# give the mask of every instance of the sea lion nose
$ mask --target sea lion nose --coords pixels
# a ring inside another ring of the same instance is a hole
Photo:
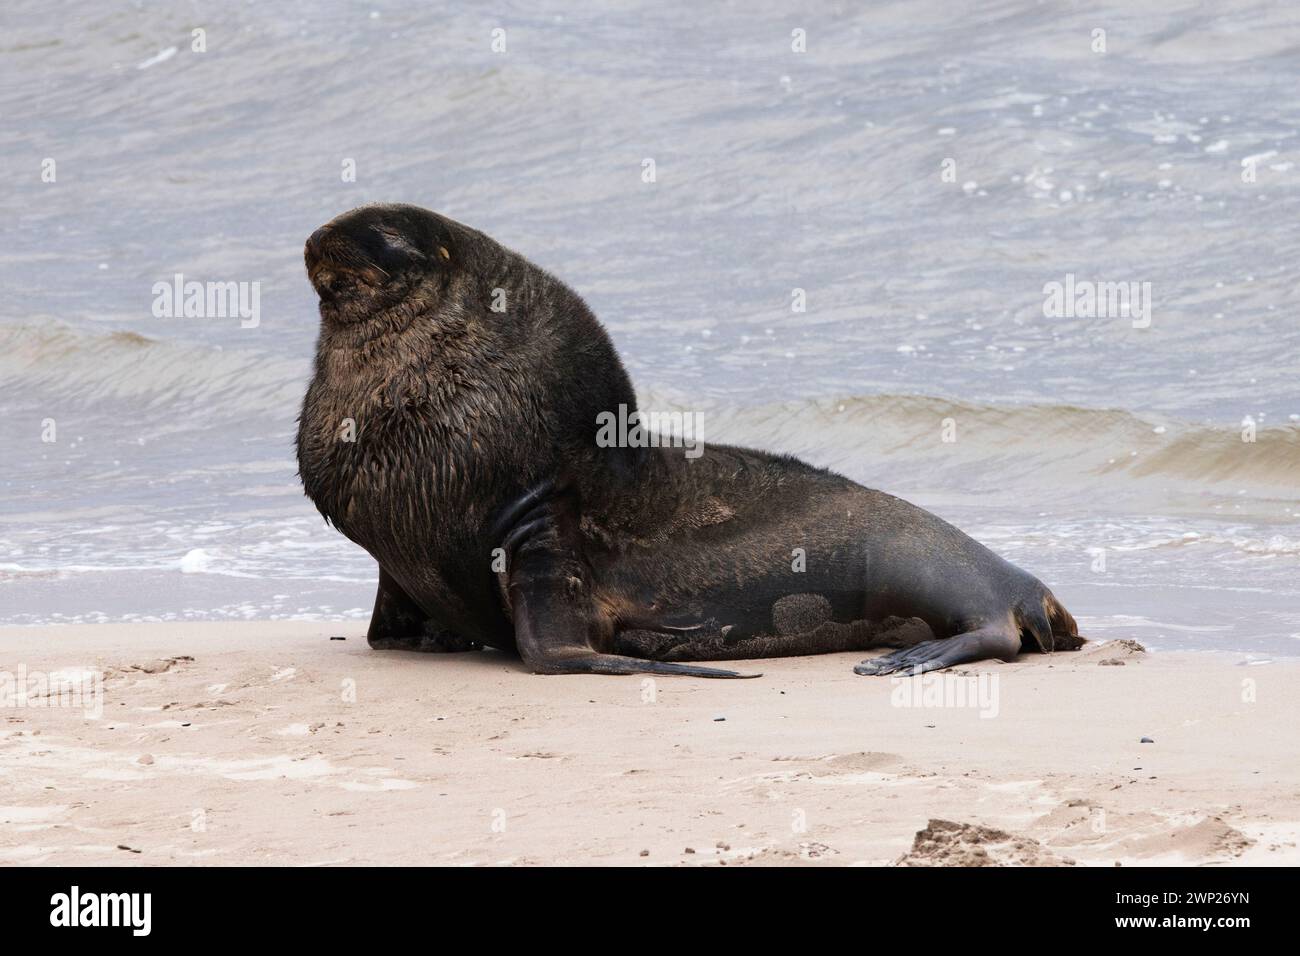
[[[329,226],[322,226],[313,232],[307,240],[306,247],[308,254],[314,257],[319,257],[321,253],[321,247],[324,239],[329,231]]]

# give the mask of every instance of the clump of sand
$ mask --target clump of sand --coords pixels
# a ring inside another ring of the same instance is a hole
[[[931,818],[926,828],[917,832],[910,851],[895,861],[894,865],[914,867],[955,866],[1072,866],[1076,861],[1052,852],[1033,839],[990,827]]]

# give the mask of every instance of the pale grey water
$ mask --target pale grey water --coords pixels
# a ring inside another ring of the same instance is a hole
[[[436,3],[63,4],[10,2],[0,9],[0,450],[0,622],[367,615],[374,565],[321,521],[296,482],[290,443],[316,330],[314,298],[302,272],[301,243],[318,224],[363,201],[413,201],[480,228],[569,281],[607,324],[647,402],[705,411],[708,437],[789,450],[930,507],[1048,581],[1094,637],[1134,636],[1153,645],[1294,654],[1300,638],[1300,319],[1296,318],[1300,9],[1281,3],[1104,5],[1056,3],[726,4],[619,3],[600,13],[518,2],[483,10]],[[179,272],[191,279],[261,283],[261,320],[154,318],[152,285]],[[1089,281],[1151,282],[1151,327],[1138,330],[1127,317],[1045,318],[1043,286],[1069,273]],[[806,290],[807,312],[791,312],[792,289]],[[806,30],[807,53],[791,51],[793,29]],[[191,50],[192,29],[206,30],[207,52]],[[943,419],[956,422],[957,442],[941,442]],[[56,182],[41,182],[44,159],[56,161]],[[55,420],[58,441],[41,442],[45,419]],[[491,50],[494,28],[505,29],[506,52]],[[1106,30],[1106,52],[1093,52],[1093,30]],[[655,160],[656,182],[642,182],[644,159]],[[1248,415],[1257,441],[1240,440]]]

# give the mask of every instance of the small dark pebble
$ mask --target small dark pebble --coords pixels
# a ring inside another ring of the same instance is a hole
[[[713,718],[714,722],[724,722],[727,718],[719,716],[721,717],[717,717]]]
[[[334,641],[345,641],[347,638],[344,636],[330,636],[329,640]]]
[[[142,850],[133,848],[129,846],[125,845],[117,845],[117,849],[123,850],[134,853],[138,854],[142,853]]]
[[[183,727],[187,727],[191,726],[191,722],[185,722],[180,725]]]
[[[694,848],[690,847],[686,847],[684,850],[684,854],[695,854],[696,852]]]
[[[1140,743],[1154,743],[1154,740],[1152,738],[1143,736],[1140,740]]]
[[[640,851],[640,857],[647,857],[650,855],[650,851],[648,849],[644,849]]]

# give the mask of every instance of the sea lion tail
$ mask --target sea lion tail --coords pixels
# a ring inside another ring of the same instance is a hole
[[[1079,635],[1076,621],[1050,591],[1040,586],[1039,593],[1016,608],[1015,617],[1022,632],[1031,635],[1041,651],[1048,653],[1054,650],[1076,650],[1087,640]]]

